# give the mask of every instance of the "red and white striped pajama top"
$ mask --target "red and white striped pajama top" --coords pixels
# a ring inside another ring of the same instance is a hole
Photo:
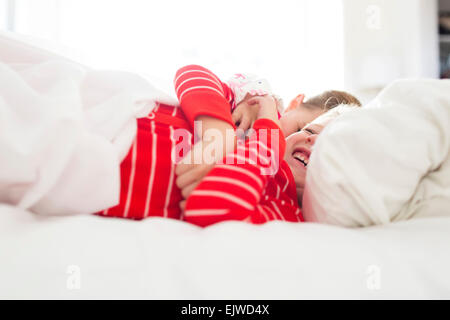
[[[253,128],[256,132],[242,145],[238,145],[234,153],[227,154],[222,164],[216,164],[188,198],[184,216],[184,220],[200,226],[207,226],[219,222],[229,220],[240,220],[258,224],[264,223],[271,220],[283,220],[293,222],[302,222],[303,218],[298,204],[295,183],[289,167],[283,159],[285,148],[285,140],[280,128],[272,121],[268,119],[260,119],[254,122]],[[271,136],[277,131],[276,139],[272,140]],[[271,166],[276,170],[270,170]]]
[[[302,219],[297,203],[295,185],[289,168],[283,160],[280,165],[280,170],[273,176],[259,176],[252,171],[257,171],[254,165],[236,165],[234,170],[226,165],[217,165],[193,193],[187,204],[186,216],[182,216],[179,203],[182,199],[181,192],[175,183],[175,165],[171,159],[172,149],[181,141],[175,141],[173,131],[181,128],[193,133],[193,121],[200,115],[208,115],[228,122],[234,127],[231,116],[231,109],[234,104],[234,96],[230,88],[208,69],[195,65],[190,65],[177,70],[174,82],[177,96],[180,102],[180,107],[176,107],[160,104],[146,117],[137,119],[137,134],[129,152],[121,164],[121,186],[119,204],[96,214],[104,216],[141,219],[151,216],[158,216],[185,220],[202,226],[225,220],[247,220],[257,224],[272,220],[298,221]],[[234,201],[236,186],[229,188],[236,178],[236,173],[242,181],[241,187],[250,193],[240,192],[245,207],[236,206],[236,201],[229,202],[223,194],[229,194]],[[204,207],[212,201],[229,207],[217,208]],[[276,125],[268,120],[260,120],[256,123]],[[207,210],[215,209],[213,217],[208,216]],[[245,181],[245,176],[252,177],[254,182]],[[280,130],[280,138],[284,147],[284,138]],[[248,190],[248,185],[254,188]]]

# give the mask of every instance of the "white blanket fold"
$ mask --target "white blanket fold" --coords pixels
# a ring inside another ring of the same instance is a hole
[[[120,183],[119,168],[121,160],[126,156],[136,132],[136,118],[144,116],[150,112],[157,101],[177,106],[177,100],[160,91],[136,74],[114,71],[96,71],[0,34],[0,200],[40,214],[67,214],[90,213],[118,204]]]
[[[422,216],[450,216],[450,80],[427,80],[398,80],[387,87],[368,105],[357,111],[342,115],[325,129],[315,144],[308,170],[303,203],[306,220],[353,227],[387,223]]]

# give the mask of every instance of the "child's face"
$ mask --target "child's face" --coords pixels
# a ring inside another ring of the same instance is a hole
[[[299,204],[301,204],[305,182],[306,172],[310,156],[317,137],[323,129],[323,125],[313,124],[308,125],[302,130],[287,137],[286,142],[286,149],[284,159],[289,166],[293,175],[295,182]]]
[[[322,118],[321,120],[315,121],[305,126],[302,130],[287,137],[286,142],[286,149],[284,159],[289,166],[293,175],[296,187],[299,204],[301,206],[306,177],[307,165],[308,167],[310,157],[315,143],[318,136],[322,131],[336,116],[332,118]]]
[[[319,108],[309,108],[300,103],[294,107],[289,109],[284,112],[280,119],[281,127],[285,137],[287,137],[292,134],[300,130],[319,116],[325,112]]]

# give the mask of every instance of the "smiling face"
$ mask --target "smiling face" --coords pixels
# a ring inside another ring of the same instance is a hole
[[[343,113],[353,110],[361,105],[358,99],[348,93],[341,91],[331,90],[311,98],[303,104],[304,95],[301,94],[294,98],[280,120],[281,126],[286,139],[286,152],[284,158],[288,164],[293,174],[295,182],[300,206],[301,204],[305,183],[306,173],[311,153],[317,137],[326,125]]]
[[[302,196],[305,184],[306,173],[313,148],[314,145],[318,136],[328,124],[344,113],[351,111],[358,110],[357,105],[351,104],[346,105],[339,105],[323,114],[315,119],[311,123],[307,125],[300,131],[292,134],[286,138],[286,148],[284,158],[290,168],[294,178],[296,186],[298,199],[301,207]]]
[[[311,123],[298,132],[292,134],[286,138],[286,150],[284,158],[291,170],[295,181],[299,203],[301,204],[305,182],[307,168],[312,150],[313,147],[318,136],[327,123],[323,123],[319,124]]]

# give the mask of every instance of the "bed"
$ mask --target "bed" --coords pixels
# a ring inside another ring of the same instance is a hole
[[[450,299],[450,209],[447,194],[442,196],[437,206],[412,206],[421,194],[423,204],[437,195],[424,192],[431,189],[422,186],[431,170],[413,161],[416,183],[397,174],[387,187],[398,198],[366,197],[361,207],[361,179],[351,182],[345,172],[363,167],[330,161],[326,153],[335,148],[343,148],[337,137],[348,135],[337,126],[324,130],[324,136],[333,136],[328,145],[325,138],[317,147],[325,150],[321,161],[316,161],[314,172],[336,172],[332,179],[324,182],[320,174],[307,176],[312,189],[321,184],[344,202],[341,212],[336,211],[336,198],[324,196],[323,203],[311,196],[307,202],[306,214],[309,222],[303,223],[272,222],[258,226],[237,222],[223,222],[204,229],[179,221],[152,217],[142,221],[98,217],[85,213],[109,203],[116,196],[113,192],[92,197],[88,194],[102,183],[107,185],[117,183],[113,178],[86,184],[85,163],[97,164],[90,156],[95,150],[97,159],[109,159],[111,154],[121,156],[129,144],[134,130],[132,118],[149,109],[147,103],[124,116],[119,125],[126,133],[118,136],[116,128],[104,128],[95,143],[88,139],[65,140],[64,149],[74,140],[72,151],[80,151],[75,159],[43,151],[61,171],[58,178],[39,167],[44,180],[37,184],[29,183],[26,173],[34,171],[43,153],[36,153],[29,163],[4,152],[10,141],[0,135],[3,154],[0,163],[0,298],[5,299],[400,299]],[[63,137],[84,137],[94,132],[84,132],[85,127],[76,125],[80,118],[63,112],[64,120],[73,120],[74,125],[57,129]],[[171,98],[137,81],[135,86],[150,91],[144,99],[165,99],[170,102]],[[23,43],[4,34],[0,44],[23,50]],[[37,48],[27,45],[26,50],[32,50],[32,64],[48,57]],[[430,160],[425,165],[435,167],[432,172],[449,169],[445,161],[438,165]],[[68,199],[60,189],[61,184],[72,185],[74,192]],[[448,137],[434,147],[448,155]],[[103,166],[102,178],[114,171],[114,162]],[[6,179],[22,179],[19,188],[9,188]],[[440,177],[445,192],[449,191],[445,181],[450,181],[447,170]],[[122,100],[110,102],[108,107],[130,103],[122,94]],[[20,152],[26,152],[28,145],[18,141]],[[376,186],[364,183],[368,195]],[[112,78],[111,74],[101,74],[93,83],[102,77]],[[383,165],[400,165],[395,159]],[[367,122],[377,118],[368,112]],[[423,150],[433,148],[424,141]],[[416,145],[407,152],[422,150]],[[66,165],[73,175],[63,173]],[[342,193],[342,183],[350,187]],[[448,119],[444,117],[441,124],[445,127]],[[80,197],[84,197],[83,206],[79,207]],[[409,213],[399,218],[400,211]],[[143,99],[138,95],[132,95],[134,99]],[[350,115],[341,122],[352,120]]]
[[[354,229],[310,223],[301,224],[274,222],[259,226],[235,222],[226,222],[204,229],[175,220],[152,218],[140,222],[91,216],[43,217],[2,204],[0,208],[0,262],[0,298],[5,299],[404,299],[450,299],[449,218],[436,218],[409,220],[388,225]]]

